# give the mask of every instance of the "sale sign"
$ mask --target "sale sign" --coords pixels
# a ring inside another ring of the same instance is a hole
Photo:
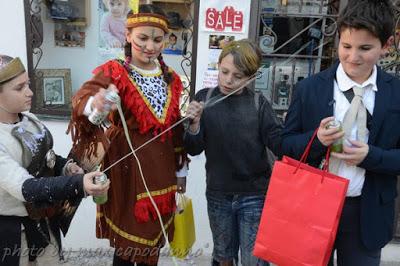
[[[228,28],[235,32],[241,32],[243,29],[243,18],[244,16],[242,11],[238,11],[233,8],[235,7],[230,6],[226,6],[223,11],[219,11],[214,8],[208,8],[206,11],[206,28],[208,28],[217,31],[224,31]]]
[[[242,33],[246,31],[246,27],[248,27],[248,24],[250,12],[250,0],[228,0],[224,1],[206,0],[202,0],[200,5],[200,23],[201,29],[205,31],[218,32],[225,32]]]

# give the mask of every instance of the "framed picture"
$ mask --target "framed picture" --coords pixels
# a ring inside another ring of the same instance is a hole
[[[165,48],[163,51],[164,54],[181,55],[182,55],[184,47],[186,44],[184,38],[183,40],[182,31],[180,30],[170,30],[170,31],[167,37],[167,40]]]
[[[50,19],[61,22],[68,23],[74,25],[84,26],[88,26],[89,22],[90,6],[90,0],[46,0],[46,4],[48,8],[48,15]]]
[[[65,47],[80,47],[84,48],[85,46],[85,28],[80,26],[76,26],[63,23],[56,23],[53,25],[55,25],[54,29],[55,29],[54,35],[55,43],[56,46]]]
[[[71,80],[71,74],[70,69],[37,69],[35,73],[36,79],[36,99],[34,111],[40,114],[44,114],[62,116],[69,116],[71,113],[71,99],[72,95]]]

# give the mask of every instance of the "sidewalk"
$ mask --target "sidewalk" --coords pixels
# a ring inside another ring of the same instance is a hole
[[[64,265],[67,266],[112,266],[112,257],[75,257],[72,253]],[[382,252],[382,261],[381,266],[400,266],[400,242],[393,242],[385,247]],[[211,266],[211,257],[209,256],[203,255],[201,256],[184,260],[177,260],[178,266]],[[159,262],[159,266],[173,266],[174,264],[172,258],[168,257],[161,257]]]
[[[400,242],[396,241],[398,242],[393,242],[389,244],[383,249],[382,254],[382,261],[381,265],[384,266],[400,266]]]

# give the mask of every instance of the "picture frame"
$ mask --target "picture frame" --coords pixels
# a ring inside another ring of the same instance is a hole
[[[72,107],[71,104],[72,92],[71,77],[71,73],[70,69],[36,69],[35,74],[36,80],[35,84],[36,88],[36,98],[34,112],[40,114],[60,116],[70,116]]]
[[[170,30],[170,31],[167,36],[167,39],[165,47],[162,53],[165,54],[178,55],[182,55],[185,45],[187,45],[185,41],[182,37],[182,30]]]
[[[55,46],[64,47],[76,47],[83,48],[85,47],[85,43],[86,35],[85,28],[80,26],[71,25],[64,23],[54,23],[54,36]]]
[[[89,25],[90,21],[90,0],[46,0],[45,3],[48,9],[47,15],[48,19],[58,22],[67,23],[65,24],[85,27]]]

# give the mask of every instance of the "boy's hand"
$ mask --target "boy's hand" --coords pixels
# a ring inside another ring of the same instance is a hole
[[[339,153],[333,152],[330,155],[338,159],[345,161],[345,163],[352,166],[356,166],[362,162],[366,157],[369,151],[369,145],[365,143],[358,141],[353,140],[349,140],[347,141],[351,143],[351,146],[345,145],[344,143],[343,148],[343,153]]]
[[[99,176],[103,174],[102,173],[97,171],[95,172],[91,172],[84,175],[83,180],[84,190],[85,190],[87,194],[91,195],[96,196],[104,195],[108,190],[110,185],[110,181],[109,179],[104,183],[106,184],[94,184],[93,180],[95,176]]]
[[[323,119],[322,118],[317,134],[317,136],[319,140],[324,146],[328,146],[330,145],[337,140],[343,137],[345,133],[344,132],[344,131],[339,128],[328,128],[330,122],[334,120],[334,117],[327,117]]]
[[[204,102],[191,101],[189,105],[186,112],[186,116],[192,119],[189,129],[192,132],[197,132],[199,125],[200,120],[204,107]]]

